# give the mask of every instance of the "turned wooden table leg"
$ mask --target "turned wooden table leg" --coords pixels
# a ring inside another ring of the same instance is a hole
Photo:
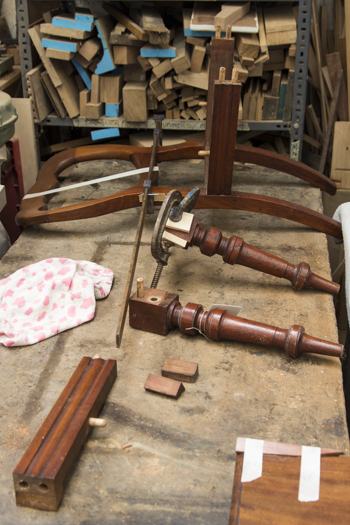
[[[335,295],[339,290],[340,286],[313,273],[307,263],[301,262],[297,265],[291,264],[287,261],[246,243],[242,238],[234,236],[229,238],[223,237],[221,231],[212,227],[206,230],[202,228],[197,224],[193,232],[189,245],[199,247],[202,254],[212,256],[216,254],[221,255],[225,263],[232,265],[237,264],[245,266],[272,275],[289,280],[295,290],[299,290],[305,287],[312,287]]]

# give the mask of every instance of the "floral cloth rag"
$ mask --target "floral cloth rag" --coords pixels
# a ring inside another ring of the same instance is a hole
[[[113,271],[92,262],[59,258],[50,258],[43,261],[22,268],[0,282],[0,342],[5,346],[9,347],[35,344],[58,333],[94,319],[96,300],[108,296],[113,282]]]

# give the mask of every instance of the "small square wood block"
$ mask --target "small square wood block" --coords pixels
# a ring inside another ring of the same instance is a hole
[[[141,298],[137,297],[137,293],[132,295],[129,302],[129,325],[134,328],[143,330],[161,335],[166,335],[169,331],[167,319],[168,310],[174,301],[178,301],[179,297],[177,294],[146,287],[144,289],[144,297]]]
[[[146,390],[164,395],[177,399],[185,389],[181,382],[168,378],[156,375],[150,373],[144,386]]]
[[[167,358],[162,369],[162,376],[170,378],[175,380],[193,383],[196,381],[198,374],[198,363],[190,362],[182,360]]]

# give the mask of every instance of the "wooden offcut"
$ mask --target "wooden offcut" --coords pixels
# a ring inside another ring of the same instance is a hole
[[[138,62],[138,57],[140,53],[138,47],[129,46],[125,46],[115,45],[113,48],[113,53],[114,61],[117,66],[120,65],[134,64]]]
[[[279,6],[275,7],[264,8],[264,16],[266,36],[266,41],[268,46],[286,45],[296,43],[297,39],[297,27],[295,18],[292,7],[284,6],[282,7]]]
[[[144,386],[145,390],[167,396],[177,400],[185,389],[181,382],[165,377],[160,376],[150,373]]]
[[[162,376],[170,378],[179,381],[194,383],[198,376],[198,363],[191,362],[178,359],[167,358],[163,366],[162,371]]]
[[[257,35],[253,33],[251,34],[246,34],[242,33],[236,35],[236,45],[240,56],[242,56],[254,58],[258,58],[260,47],[259,41]]]
[[[119,104],[122,98],[122,88],[124,84],[124,78],[122,73],[118,75],[101,75],[100,94],[100,102],[103,102],[107,104]]]
[[[47,95],[41,81],[41,75],[44,71],[44,68],[42,64],[40,64],[34,68],[26,74],[26,78],[28,87],[28,93],[33,103],[33,107],[36,120],[40,122],[46,118],[53,110],[53,107],[48,96]]]
[[[331,171],[331,179],[334,180],[339,188],[343,188],[350,189],[350,122],[336,122],[334,126],[334,132],[333,149]]]
[[[229,24],[230,26],[235,22],[240,19],[249,12],[250,8],[250,2],[239,3],[241,4],[232,5],[228,5],[222,4],[221,10],[214,18],[214,23],[215,27],[219,26],[226,29]]]
[[[122,91],[123,95],[124,119],[131,122],[141,122],[146,121],[148,116],[147,105],[147,97],[146,95],[148,84],[147,82],[127,82],[124,86]]]

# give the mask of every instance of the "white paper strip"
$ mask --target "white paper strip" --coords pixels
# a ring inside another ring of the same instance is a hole
[[[318,447],[314,447],[302,446],[301,465],[300,474],[298,501],[305,502],[318,501],[319,499],[320,482],[321,462],[321,449]]]
[[[22,200],[61,192],[85,186],[103,182],[121,178],[139,174],[144,173],[149,171],[148,167],[133,170],[96,179],[87,181],[80,183],[45,191],[44,192],[28,194],[24,196]],[[155,166],[152,171],[159,171],[159,166]]]
[[[241,480],[243,482],[250,482],[261,477],[262,476],[263,460],[263,453],[264,441],[255,439],[246,438],[245,443],[245,449],[243,461],[242,477]]]

